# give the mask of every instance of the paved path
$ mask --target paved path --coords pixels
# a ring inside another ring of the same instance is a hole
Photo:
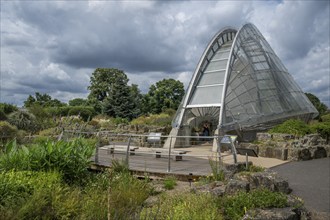
[[[305,206],[311,211],[324,212],[330,213],[330,158],[324,158],[322,159],[318,159],[306,161],[292,162],[277,166],[272,168],[272,170],[277,171],[281,176],[289,181],[289,185],[293,190],[292,194],[296,195],[302,198],[305,202]]]

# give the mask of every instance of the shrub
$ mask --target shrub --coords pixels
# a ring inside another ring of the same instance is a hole
[[[176,178],[172,176],[168,176],[170,177],[166,177],[163,182],[164,184],[165,189],[169,190],[174,189],[175,186],[177,185]]]
[[[2,111],[6,114],[9,114],[18,110],[19,109],[15,106],[10,104],[4,103],[0,103],[0,111]]]
[[[7,116],[6,115],[2,109],[0,109],[0,121],[4,121],[7,120]]]
[[[149,185],[144,181],[139,180],[135,178],[129,173],[125,172],[121,172],[121,173],[114,176],[111,181],[110,201],[109,202],[111,217],[115,219],[125,219],[129,218],[133,215],[138,212],[143,203],[148,197],[151,191]]]
[[[248,193],[246,192],[240,192],[232,196],[227,196],[223,198],[220,202],[226,219],[240,219],[244,215],[247,210],[254,208],[271,208],[275,207],[279,208],[287,206],[287,198],[284,194],[276,192],[272,192],[266,189],[258,189]]]
[[[16,137],[18,131],[17,128],[6,121],[0,121],[0,136],[2,141],[5,142],[14,138],[15,137]]]
[[[152,207],[148,208],[144,208],[141,213],[141,219],[186,219],[184,220],[193,219],[203,219],[210,220],[223,219],[221,214],[218,209],[214,198],[209,194],[180,193],[181,194],[175,194],[163,195],[160,199],[158,204]]]
[[[330,122],[330,113],[322,116],[321,117],[322,122]]]
[[[302,136],[306,134],[309,134],[311,131],[308,125],[302,121],[301,120],[291,119],[290,119],[279,125],[278,125],[270,130],[269,132],[272,133],[278,133],[291,134],[295,135]]]
[[[26,111],[22,110],[14,112],[10,114],[9,113],[8,120],[11,124],[16,126],[19,129],[35,132],[36,131],[39,129],[39,126],[34,115]]]
[[[17,146],[15,140],[5,146],[5,153],[0,156],[0,170],[22,170],[45,171],[57,170],[62,173],[65,181],[69,183],[83,182],[89,165],[91,156],[94,154],[94,146],[89,145],[89,144],[81,139],[76,139],[69,142],[57,141],[59,142],[47,141],[33,146],[29,148],[22,146]]]
[[[152,114],[148,116],[141,116],[131,121],[131,124],[136,125],[147,125],[164,126],[170,126],[172,121],[172,119],[173,117],[165,113],[160,113],[162,114]]]
[[[94,114],[95,113],[93,108],[92,107],[82,106],[72,106],[68,112],[68,115],[72,116],[74,115],[78,115],[85,121],[91,120],[91,119]]]
[[[17,171],[11,170],[7,172],[0,172],[0,198],[2,198],[0,201],[0,205],[4,205],[5,202],[9,202],[9,200],[15,200],[21,197],[27,196],[33,194],[34,190],[41,188],[52,188],[55,184],[59,184],[61,181],[61,175],[56,172],[43,172],[21,171]]]
[[[325,122],[321,122],[311,125],[311,131],[312,129],[313,133],[317,133],[321,135],[325,140],[326,138],[326,142],[329,143],[330,139],[330,122],[326,121]]]

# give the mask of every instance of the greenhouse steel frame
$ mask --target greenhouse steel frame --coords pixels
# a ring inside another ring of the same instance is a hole
[[[238,31],[231,27],[224,28],[214,36],[204,52],[193,75],[184,97],[178,109],[172,124],[172,135],[190,135],[195,132],[202,123],[209,122],[213,134],[223,134],[234,131],[239,135],[244,132],[251,131],[265,130],[290,118],[298,118],[307,121],[317,116],[318,112],[294,80],[258,29],[253,24],[249,23],[242,26]]]

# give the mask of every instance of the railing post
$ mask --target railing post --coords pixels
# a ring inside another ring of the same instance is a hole
[[[129,168],[129,156],[130,144],[131,140],[131,136],[130,134],[129,138],[126,151],[126,163]]]
[[[237,161],[237,153],[235,145],[232,140],[231,137],[229,137],[232,150],[234,162],[236,165]]]
[[[95,158],[94,160],[96,165],[97,164],[99,163],[99,154],[100,140],[99,131],[96,136],[97,136],[97,141],[96,145]]]
[[[171,157],[171,153],[172,139],[172,135],[170,138],[170,143],[168,157],[168,168],[167,172],[171,172],[171,162],[170,161]]]

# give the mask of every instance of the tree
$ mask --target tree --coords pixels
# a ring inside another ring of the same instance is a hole
[[[164,79],[162,80],[157,82],[156,85],[151,85],[147,94],[145,98],[145,102],[148,103],[149,112],[152,113],[156,113],[156,114],[160,113],[166,109],[170,108],[176,110],[180,104],[181,101],[184,95],[184,87],[183,83],[178,80],[170,79]]]
[[[78,98],[74,98],[76,99],[69,100],[69,105],[72,106],[85,106],[87,105],[87,101],[86,99]]]
[[[88,88],[90,91],[88,98],[88,102],[92,104],[92,105],[96,111],[102,114],[106,114],[113,117],[118,117],[131,119],[135,116],[136,105],[135,101],[132,96],[132,91],[137,92],[136,88],[132,89],[127,84],[129,80],[124,72],[120,70],[111,68],[97,68],[93,73],[90,80],[91,84]]]
[[[326,113],[328,108],[327,107],[325,104],[320,101],[318,97],[317,97],[313,94],[309,93],[305,93],[306,95],[317,110],[319,113],[318,119],[319,118]]]
[[[24,101],[24,107],[28,108],[32,106],[33,105],[39,105],[42,107],[59,107],[64,106],[67,104],[63,103],[57,99],[51,99],[53,98],[49,95],[45,93],[46,94],[42,94],[38,92],[36,92],[34,97],[31,95],[30,94],[26,101]]]

